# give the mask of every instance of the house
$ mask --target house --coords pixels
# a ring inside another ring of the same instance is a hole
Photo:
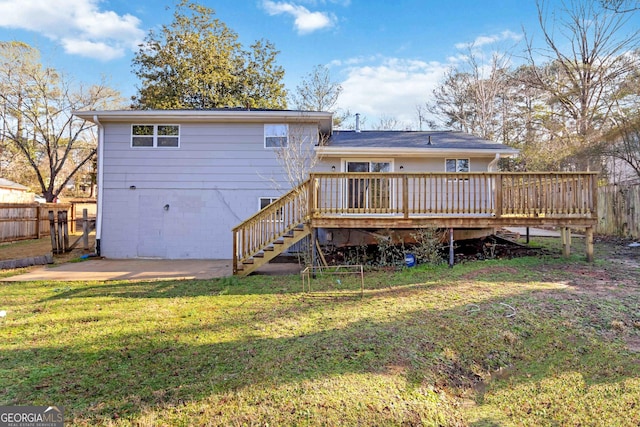
[[[320,133],[330,134],[332,115],[327,113],[251,110],[230,108],[206,111],[157,111],[139,110],[74,112],[75,116],[98,124],[98,177],[96,227],[97,249],[102,256],[113,258],[224,259],[232,258],[232,228],[292,188],[276,157],[276,152],[291,133],[315,143]]]
[[[29,191],[28,187],[14,182],[4,178],[0,178],[0,203],[33,203],[35,199],[35,194]]]
[[[446,228],[466,233],[482,232],[506,225],[587,227],[588,252],[595,220],[595,197],[596,173],[498,173],[498,159],[518,154],[514,149],[459,132],[333,131],[331,113],[293,111],[218,109],[202,111],[87,111],[74,114],[99,125],[98,176],[97,249],[102,256],[114,258],[152,257],[156,258],[233,259],[234,274],[248,274],[306,236],[332,242],[353,230],[410,229],[425,227]]]
[[[518,150],[461,132],[447,131],[361,131],[357,129],[352,131],[334,131],[326,144],[317,148],[319,160],[314,172],[380,173],[400,172],[406,174],[431,172],[472,173],[494,172],[498,170],[498,159],[517,155]],[[373,203],[391,207],[393,196],[399,190],[393,187],[390,181],[352,180],[347,184],[345,197],[352,208],[370,208]],[[374,230],[368,230],[364,234],[355,230],[342,229],[329,232],[330,240],[325,240],[326,233],[321,233],[321,242],[339,245],[349,243],[355,244],[369,240],[366,235],[379,236]],[[456,229],[456,240],[475,237],[483,237],[496,231],[493,227],[478,229]],[[377,190],[384,199],[374,200],[372,193]],[[479,187],[473,195],[481,196]],[[410,236],[412,230],[408,229],[406,237]]]

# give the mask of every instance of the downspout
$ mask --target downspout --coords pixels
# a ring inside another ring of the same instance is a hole
[[[496,171],[497,168],[497,164],[501,157],[500,153],[496,153],[495,158],[489,163],[488,168],[488,172],[492,172]]]
[[[100,246],[102,226],[103,200],[103,190],[104,170],[103,166],[104,152],[104,129],[99,120],[97,115],[93,115],[93,120],[98,126],[98,153],[97,166],[98,170],[97,183],[97,200],[96,223],[96,255],[101,256],[101,246]]]

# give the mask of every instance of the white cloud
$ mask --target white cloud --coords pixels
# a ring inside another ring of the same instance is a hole
[[[371,55],[367,57],[361,56],[351,58],[341,59],[335,59],[329,62],[328,66],[332,67],[351,66],[374,61],[378,59],[382,59],[382,56],[378,54],[374,55]]]
[[[276,2],[269,0],[263,0],[263,6],[267,13],[271,15],[287,14],[294,17],[294,25],[299,34],[305,34],[333,26],[336,20],[335,16],[331,14],[322,12],[313,12],[303,6],[285,2]]]
[[[508,30],[506,30],[498,34],[495,34],[487,36],[478,36],[475,40],[471,42],[458,43],[454,46],[459,49],[479,48],[488,45],[504,41],[512,41],[517,42],[522,39],[522,35],[513,32]]]
[[[465,66],[469,59],[469,52],[457,52],[439,61],[428,62],[414,59],[384,57],[378,54],[337,59],[329,62],[337,77],[339,72],[347,77],[340,83],[343,89],[338,101],[338,107],[343,110],[348,110],[352,113],[360,113],[366,120],[363,129],[373,129],[383,117],[397,119],[401,128],[417,128],[417,119],[416,106],[422,106],[433,98],[432,92],[441,82],[447,70],[453,67]],[[492,44],[505,41],[519,41],[523,37],[510,31],[504,31],[493,36],[478,36],[473,43],[459,43],[452,46],[458,49],[472,49],[474,55],[483,60],[499,53],[492,50]],[[503,59],[508,66],[509,58],[506,54]],[[484,48],[490,52],[484,52]]]
[[[85,40],[71,39],[61,39],[60,41],[64,49],[68,54],[84,56],[106,61],[124,56],[124,49],[111,46],[101,42],[94,42]]]
[[[324,5],[328,3],[335,4],[345,7],[346,7],[350,6],[351,2],[351,0],[299,0],[299,2],[312,5],[313,6]]]
[[[104,60],[108,60],[123,56],[127,50],[133,50],[145,35],[140,27],[141,21],[136,17],[128,14],[120,15],[112,11],[103,11],[99,9],[99,0],[22,0],[18,2],[14,0],[0,0],[0,27],[27,30],[39,33],[52,40],[61,44],[67,53]]]
[[[393,58],[385,58],[374,64],[348,67],[346,71],[348,76],[342,83],[343,91],[339,99],[339,108],[349,110],[353,113],[359,113],[366,118],[364,129],[372,129],[384,117],[392,117],[401,123],[402,128],[409,127],[416,128],[416,106],[424,104],[440,81],[447,68],[447,64],[436,62],[426,62],[417,60]]]

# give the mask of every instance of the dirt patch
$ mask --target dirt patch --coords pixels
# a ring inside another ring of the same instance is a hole
[[[567,288],[562,291],[552,290],[545,292],[550,301],[560,299],[571,303],[567,306],[576,313],[573,319],[582,319],[598,332],[604,338],[610,340],[621,340],[625,342],[629,351],[640,352],[640,318],[637,311],[640,288],[640,247],[629,246],[632,241],[626,239],[598,237],[594,242],[597,263],[592,264],[576,263],[556,264],[537,268],[547,276],[555,278],[562,277],[566,278]],[[576,251],[581,250],[584,245],[581,241]],[[550,309],[554,308],[552,303]]]
[[[549,254],[546,250],[513,241],[499,236],[494,235],[481,239],[471,239],[458,242],[455,248],[455,262],[482,260],[491,259],[507,259],[525,256],[531,256]]]

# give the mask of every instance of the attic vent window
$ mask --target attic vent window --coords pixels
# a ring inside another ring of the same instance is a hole
[[[288,124],[264,124],[264,144],[265,148],[279,148],[288,146]]]

